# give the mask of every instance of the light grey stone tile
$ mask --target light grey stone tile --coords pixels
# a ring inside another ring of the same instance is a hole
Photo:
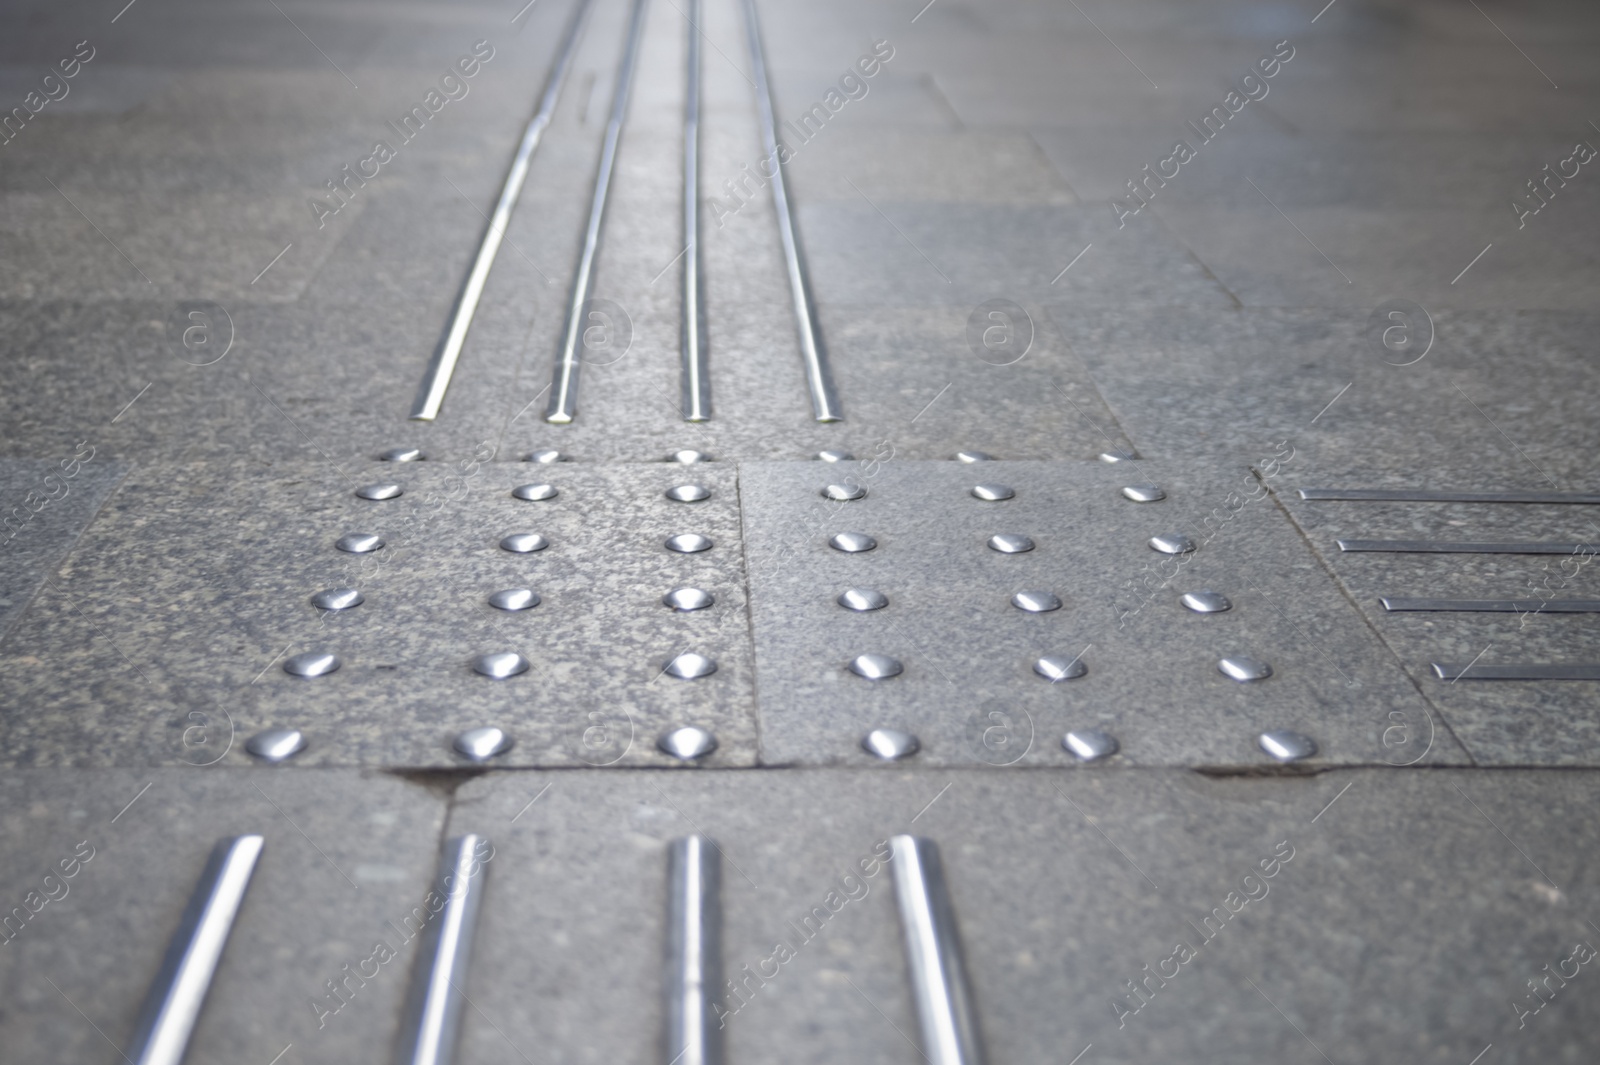
[[[743,479],[765,762],[867,764],[860,740],[873,727],[903,728],[922,738],[920,760],[942,765],[1073,764],[1060,742],[1068,729],[1103,728],[1120,739],[1123,762],[1139,765],[1260,765],[1259,732],[1288,727],[1318,739],[1321,762],[1465,761],[1465,754],[1433,720],[1420,696],[1245,468],[1145,460],[1123,463],[906,463],[893,459],[830,471],[794,465],[749,465]],[[1244,685],[1220,674],[1219,659],[1242,653],[1271,663],[1273,677]],[[846,664],[861,654],[887,654],[903,663],[904,674],[876,682],[852,674]],[[1082,657],[1088,676],[1051,683],[1031,669],[1040,656]],[[849,588],[874,588],[889,597],[889,607],[859,615],[838,607],[834,598]],[[1203,589],[1219,590],[1235,604],[1226,613],[1199,615],[1179,605],[1179,595]],[[1180,563],[1152,550],[1146,541],[1167,532],[1187,534],[1200,549]],[[1021,591],[1053,592],[1065,605],[1052,613],[1026,614],[1009,600]],[[870,534],[877,549],[852,556],[829,548],[828,537],[845,530]],[[1024,554],[1004,555],[985,547],[991,534],[1027,534],[1038,546]],[[841,479],[867,488],[866,499],[834,504],[819,497],[824,484]],[[1147,481],[1163,486],[1168,498],[1148,505],[1123,498],[1121,487]],[[970,496],[972,486],[991,481],[1015,488],[1014,499],[985,503]],[[1396,712],[1412,732],[1384,734]]]

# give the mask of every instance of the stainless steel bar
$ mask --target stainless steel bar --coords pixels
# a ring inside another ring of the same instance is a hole
[[[1297,490],[1301,499],[1319,501],[1374,501],[1431,502],[1553,504],[1600,504],[1600,494],[1547,492],[1478,492],[1414,490],[1301,488]]]
[[[131,1065],[176,1065],[180,1064],[264,844],[264,837],[255,834],[226,838],[216,843],[170,943],[162,965],[145,999],[133,1038],[124,1056]]]
[[[821,422],[836,422],[843,418],[835,391],[816,313],[803,253],[787,193],[785,163],[777,142],[776,125],[768,74],[755,0],[744,0],[748,38],[765,156],[773,161],[771,188],[790,285],[804,367],[815,420]]]
[[[478,252],[460,290],[447,325],[427,369],[410,416],[414,420],[436,420],[453,375],[485,285],[535,153],[552,118],[582,33],[593,0],[579,0],[545,85],[538,109],[527,125],[501,189],[500,196],[481,236]]]
[[[700,0],[688,0],[687,20],[688,25],[684,144],[683,207],[683,232],[686,249],[683,268],[681,351],[681,407],[683,419],[690,422],[707,422],[711,416],[711,399],[708,372],[707,334],[704,319],[699,214],[699,139],[701,91]]]
[[[1501,665],[1467,664],[1469,665],[1432,663],[1432,667],[1437,677],[1442,680],[1600,680],[1600,664],[1548,665],[1543,664]]]
[[[721,1065],[724,1061],[722,1031],[710,998],[722,985],[721,947],[720,856],[713,841],[698,834],[674,840],[669,848],[666,983],[667,1004],[666,1037],[663,1060],[671,1065]]]
[[[628,33],[614,91],[612,107],[603,142],[582,249],[574,275],[545,420],[553,424],[570,424],[575,416],[580,361],[578,351],[583,333],[583,307],[589,298],[615,162],[636,68],[647,0],[634,0]]]
[[[1342,552],[1432,553],[1466,553],[1559,555],[1576,554],[1591,555],[1600,551],[1600,544],[1592,545],[1576,543],[1528,542],[1471,542],[1392,540],[1370,540],[1340,539],[1335,541]]]
[[[1419,598],[1384,597],[1379,600],[1386,610],[1393,612],[1420,611],[1549,613],[1600,613],[1600,600],[1575,599],[1529,600],[1466,600]]]
[[[922,1036],[922,1052],[930,1065],[982,1065],[983,1055],[976,1014],[964,968],[956,924],[937,845],[930,839],[900,834],[890,839],[895,889],[904,937],[908,968]]]
[[[458,1036],[463,993],[484,886],[488,859],[492,857],[492,847],[484,836],[467,834],[447,840],[442,854],[436,883],[431,895],[442,900],[436,912],[431,897],[427,905],[433,915],[419,949],[403,1021],[401,1049],[397,1061],[402,1065],[448,1065],[453,1059]],[[488,848],[487,857],[479,852]]]

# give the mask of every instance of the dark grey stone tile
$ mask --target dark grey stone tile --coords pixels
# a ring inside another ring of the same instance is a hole
[[[229,465],[147,466],[127,480],[59,574],[60,595],[39,600],[14,628],[3,654],[7,749],[14,764],[106,764],[247,763],[242,740],[265,726],[301,727],[312,745],[298,760],[311,764],[452,766],[451,739],[459,729],[494,723],[518,738],[509,764],[668,764],[653,743],[665,728],[698,723],[718,733],[720,765],[754,761],[755,732],[736,477],[733,467],[534,465],[505,462],[475,468],[433,461],[397,467],[371,462],[342,478],[328,468],[286,467],[269,474]],[[515,650],[533,662],[530,672],[503,682],[476,675],[469,666],[474,655]],[[344,661],[337,673],[310,681],[285,674],[282,661],[302,651],[330,651]],[[693,682],[662,675],[667,660],[691,650],[717,660],[716,674]],[[718,598],[713,608],[681,615],[661,604],[661,596],[682,584],[706,588]],[[308,601],[318,590],[357,587],[367,602],[344,614],[325,616]],[[544,600],[532,611],[509,615],[486,605],[491,592],[529,586]],[[518,531],[542,532],[552,543],[544,552],[517,556],[496,546],[503,536]],[[389,545],[370,557],[344,554],[333,543],[350,532],[377,532]],[[406,495],[386,503],[357,499],[351,486],[388,478],[406,486]],[[712,487],[714,499],[694,505],[668,501],[664,489],[689,480]],[[707,534],[717,546],[702,554],[673,554],[662,546],[668,535]],[[510,488],[534,480],[557,484],[562,494],[545,503],[515,500]]]

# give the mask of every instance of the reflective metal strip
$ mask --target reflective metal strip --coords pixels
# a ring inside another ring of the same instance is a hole
[[[1555,665],[1533,664],[1494,665],[1472,664],[1468,665],[1431,663],[1437,677],[1442,680],[1600,680],[1600,664]]]
[[[1600,495],[1580,493],[1538,492],[1483,492],[1433,491],[1402,489],[1351,489],[1299,488],[1298,493],[1301,499],[1319,501],[1383,501],[1418,502],[1508,503],[1600,504]]]
[[[786,189],[785,166],[777,145],[776,126],[768,74],[755,0],[744,0],[746,22],[765,157],[775,161],[771,184],[775,209],[789,278],[801,349],[815,421],[834,422],[843,418],[834,388],[812,298],[808,276]]]
[[[1379,600],[1387,611],[1436,611],[1546,613],[1600,613],[1600,600],[1569,599],[1562,600],[1471,600],[1384,597]]]
[[[721,1065],[724,1061],[722,1027],[713,1010],[711,998],[721,987],[721,953],[720,856],[712,839],[694,835],[673,841],[669,847],[666,982],[666,1041],[662,1060],[673,1065]]]
[[[689,0],[687,14],[688,29],[684,148],[683,207],[683,234],[686,250],[684,257],[681,324],[681,409],[683,419],[692,422],[708,421],[712,416],[706,332],[701,284],[702,266],[698,204],[699,194],[699,134],[701,99],[700,0]]]
[[[647,0],[634,0],[628,33],[614,91],[611,113],[604,137],[581,254],[574,275],[545,420],[554,424],[568,424],[575,418],[579,365],[578,350],[583,332],[583,306],[588,300],[616,156],[636,68]]]
[[[922,1036],[922,1051],[929,1065],[982,1065],[983,1056],[976,1016],[965,973],[955,920],[936,843],[929,839],[900,834],[890,839],[895,889],[904,937],[908,968]]]
[[[1592,555],[1600,551],[1600,546],[1574,543],[1515,542],[1462,542],[1395,540],[1352,540],[1340,539],[1335,542],[1343,552],[1440,553],[1532,554],[1539,555]]]
[[[460,291],[447,326],[425,374],[410,417],[415,420],[432,420],[437,417],[488,277],[535,152],[552,117],[575,54],[581,32],[592,4],[590,0],[579,0],[545,87],[538,110],[527,126],[503,184],[500,196],[482,235],[477,254]]]
[[[147,995],[136,1030],[125,1056],[132,1065],[179,1065],[184,1053],[265,841],[262,835],[244,835],[220,840],[212,852],[169,945],[163,964]]]
[[[426,906],[433,915],[421,942],[402,1025],[402,1043],[397,1061],[402,1065],[446,1065],[453,1060],[476,921],[487,873],[486,857],[479,857],[479,848],[488,848],[488,858],[493,852],[487,838],[472,833],[447,840],[432,893],[444,901],[436,913],[430,900]]]

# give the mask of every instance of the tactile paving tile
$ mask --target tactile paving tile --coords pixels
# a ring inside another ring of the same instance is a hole
[[[1301,500],[1297,487],[1507,491],[1584,491],[1589,486],[1564,484],[1554,489],[1531,472],[1518,483],[1498,482],[1477,469],[1428,467],[1424,472],[1360,482],[1325,471],[1280,480],[1276,493],[1354,601],[1477,763],[1507,765],[1600,765],[1600,681],[1440,679],[1431,667],[1433,662],[1461,665],[1600,663],[1600,615],[1543,609],[1545,603],[1563,599],[1600,599],[1600,560],[1592,555],[1449,554],[1344,552],[1336,544],[1341,539],[1477,542],[1562,542],[1600,547],[1600,505]],[[1385,597],[1523,601],[1527,609],[1516,612],[1389,612],[1380,601]]]
[[[1142,765],[1272,765],[1256,744],[1259,733],[1286,728],[1312,737],[1321,749],[1312,763],[1402,764],[1467,760],[1381,642],[1350,605],[1248,468],[1169,461],[924,463],[892,461],[852,465],[750,464],[741,468],[761,711],[763,761],[773,763],[860,763],[871,759],[857,746],[867,730],[890,726],[919,736],[922,761],[951,765],[1068,764],[1061,740],[1067,730],[1106,730],[1121,743],[1120,761]],[[1274,670],[1265,680],[1238,683],[1219,672],[1220,659],[1236,654],[1262,659]],[[901,676],[867,680],[845,667],[861,654],[889,655],[904,664]],[[1041,656],[1081,657],[1087,676],[1051,682],[1031,668]],[[1200,546],[1180,566],[1148,546],[1152,536],[1185,533]],[[836,605],[835,597],[850,588],[876,589],[890,600],[885,609],[856,613]],[[1226,613],[1198,614],[1179,604],[1181,593],[1214,588],[1232,602]],[[1031,614],[1012,605],[1012,595],[1032,590],[1054,593],[1064,604],[1060,610]],[[851,555],[829,548],[829,537],[844,530],[870,534],[877,549]],[[985,546],[994,534],[1025,534],[1037,544],[1032,551],[1008,556]],[[846,481],[867,489],[863,499],[834,503],[820,495],[825,486]],[[1145,504],[1125,498],[1123,487],[1144,483],[1161,485],[1166,498]],[[1009,485],[1015,497],[990,503],[973,497],[974,486]]]
[[[7,1062],[117,1062],[129,1047],[139,1009],[214,845],[222,837],[258,832],[266,840],[185,1057],[186,1065],[219,1065],[226,1062],[341,1063],[388,1061],[415,948],[398,930],[426,896],[446,812],[445,796],[392,777],[355,771],[311,772],[212,769],[15,770],[0,779],[0,915],[12,919],[0,937],[0,986],[6,1002],[0,1037]],[[328,984],[341,981],[348,1001],[329,1016],[312,1008],[313,997],[335,1002]],[[396,952],[381,968],[370,961],[380,939]]]
[[[369,463],[338,473],[328,466],[152,465],[132,474],[57,574],[61,596],[36,601],[0,649],[0,705],[6,708],[0,759],[10,764],[159,764],[243,762],[242,741],[263,727],[299,727],[310,742],[299,763],[422,766],[463,765],[449,747],[456,730],[492,724],[512,734],[517,745],[496,764],[667,764],[654,745],[661,730],[691,723],[712,730],[721,742],[711,764],[749,764],[755,757],[752,685],[736,484],[732,465],[656,463],[604,468],[574,463]],[[500,681],[473,673],[474,656],[509,650],[531,661],[529,672]],[[339,656],[338,671],[310,679],[288,675],[282,665],[296,654],[321,651]],[[703,588],[717,598],[709,609],[680,614],[662,603],[662,596],[681,585]],[[691,681],[663,674],[665,663],[684,652],[715,659],[716,673]],[[360,589],[366,601],[338,614],[313,609],[311,595],[340,586]],[[521,586],[543,597],[537,608],[510,614],[487,605],[492,592]],[[357,532],[379,534],[388,546],[364,557],[335,550],[336,539]],[[551,546],[529,555],[501,550],[500,538],[522,530],[544,534]],[[663,542],[679,532],[708,535],[715,546],[697,554],[673,554]],[[354,488],[381,480],[400,484],[405,494],[383,502],[357,498]],[[664,491],[687,482],[710,488],[708,501],[671,502]],[[546,501],[518,501],[513,487],[548,481],[560,494]]]

